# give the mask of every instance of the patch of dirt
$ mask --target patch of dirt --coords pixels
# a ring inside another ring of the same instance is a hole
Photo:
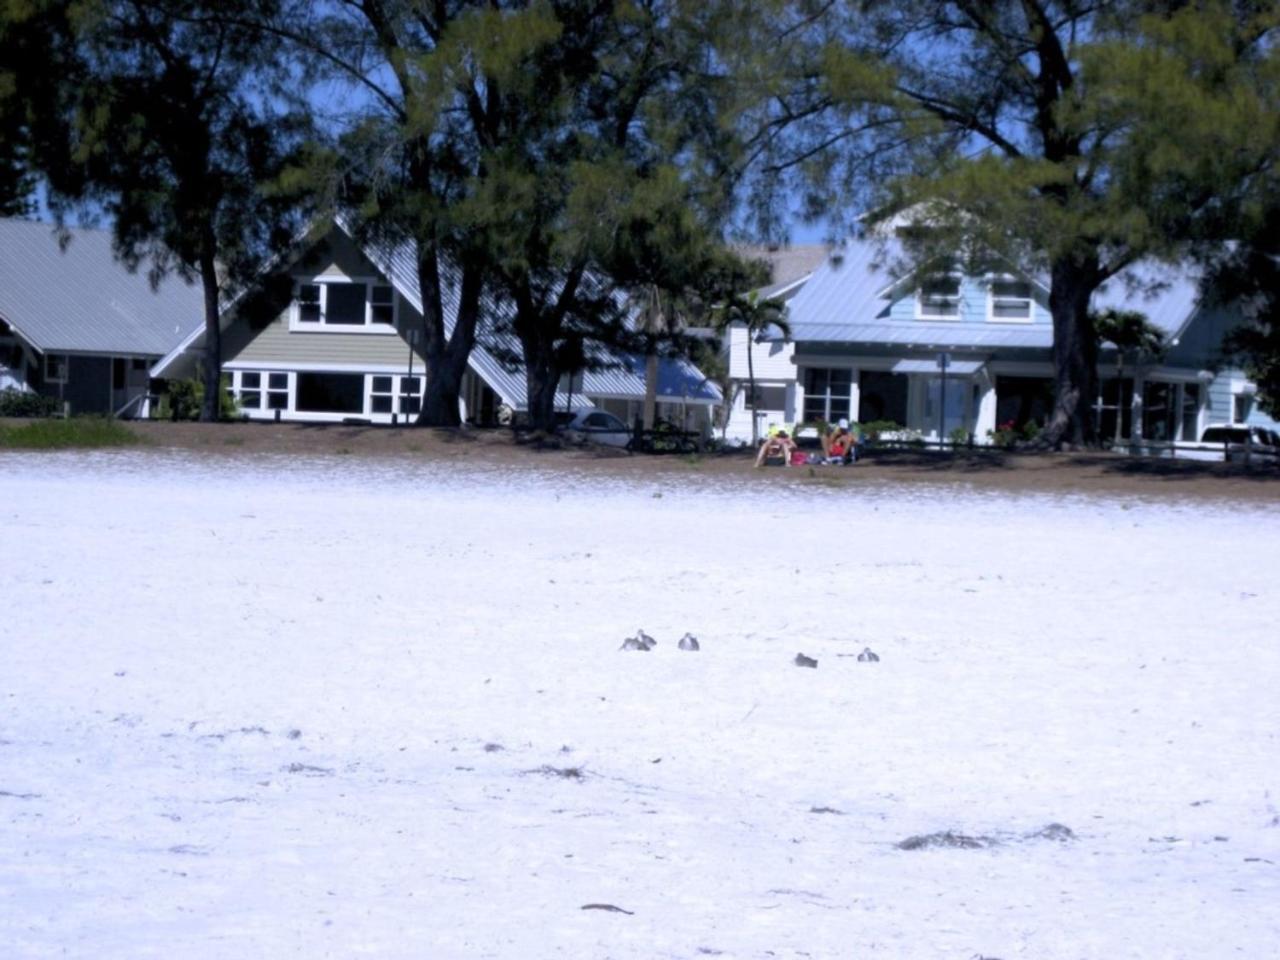
[[[1137,457],[1106,453],[1016,453],[980,450],[947,454],[913,451],[874,450],[852,467],[754,468],[749,450],[686,456],[631,455],[613,448],[567,446],[560,443],[521,438],[508,429],[441,429],[333,424],[265,423],[226,423],[212,424],[139,421],[127,425],[151,449],[196,451],[211,456],[300,455],[363,458],[399,458],[460,464],[526,465],[592,474],[670,481],[685,476],[813,487],[855,494],[867,483],[963,485],[971,490],[1173,498],[1220,498],[1280,502],[1280,466],[1235,464]]]

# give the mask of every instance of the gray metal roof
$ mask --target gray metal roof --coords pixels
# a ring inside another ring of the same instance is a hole
[[[797,342],[860,343],[929,348],[961,349],[966,347],[1023,349],[1048,348],[1052,346],[1052,330],[1048,324],[989,325],[958,322],[931,323],[919,321],[902,322],[885,320],[871,323],[809,323],[792,325],[792,340]]]
[[[51,224],[0,218],[0,315],[39,351],[144,356],[164,355],[203,323],[202,289],[169,276],[153,291],[144,267],[132,274],[115,258],[109,231],[71,228],[67,248],[61,251]]]
[[[1145,314],[1149,322],[1159,328],[1170,338],[1177,336],[1198,309],[1200,302],[1201,269],[1193,264],[1169,265],[1148,261],[1132,266],[1111,279],[1095,294],[1094,305],[1096,309],[1110,308],[1136,310]]]
[[[993,348],[1051,348],[1052,327],[1045,324],[939,323],[889,320],[885,314],[891,302],[884,294],[894,279],[885,266],[901,257],[901,251],[893,241],[853,240],[835,249],[788,304],[792,341],[810,342]],[[1169,266],[1146,261],[1129,268],[1106,283],[1095,295],[1094,306],[1138,310],[1170,337],[1178,336],[1198,307],[1199,271],[1190,265]]]
[[[523,366],[513,368],[500,360],[498,356],[521,356],[520,341],[506,330],[514,314],[514,307],[486,291],[481,299],[482,320],[477,331],[477,342],[469,360],[473,367],[502,400],[518,410],[527,406],[526,384]],[[588,348],[593,361],[605,368],[583,372],[581,391],[575,391],[573,407],[590,406],[589,400],[579,399],[579,393],[603,398],[643,399],[645,392],[645,357],[605,349],[596,345]],[[658,397],[665,402],[715,403],[721,400],[720,390],[691,363],[680,358],[659,358]],[[417,274],[417,260],[411,243],[401,243],[392,248],[368,246],[364,250],[404,297],[420,312],[422,307]],[[451,335],[456,318],[458,285],[454,270],[446,270],[443,294],[446,331]],[[563,407],[568,399],[565,393],[557,392],[556,404]]]

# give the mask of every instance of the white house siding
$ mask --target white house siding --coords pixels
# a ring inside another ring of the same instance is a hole
[[[736,325],[730,328],[727,342],[729,354],[729,374],[733,387],[727,422],[724,436],[731,441],[748,442],[752,438],[751,410],[747,402],[748,366],[747,355],[750,350],[755,382],[762,401],[758,411],[758,421],[761,434],[770,424],[792,423],[797,419],[794,347],[793,343],[780,341],[753,342],[744,326]]]
[[[748,377],[747,350],[750,345],[752,363],[757,381],[778,380],[789,380],[795,378],[795,367],[793,362],[794,344],[777,341],[750,344],[746,327],[735,325],[730,329],[729,336],[730,364],[729,369],[729,378],[745,381]]]

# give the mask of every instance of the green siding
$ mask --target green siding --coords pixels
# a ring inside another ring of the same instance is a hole
[[[402,331],[420,327],[421,315],[396,292],[399,335],[289,329],[291,306],[262,329],[256,329],[244,319],[237,317],[224,333],[224,358],[227,363],[272,365],[276,366],[330,364],[370,366],[402,366],[408,363],[409,347]],[[343,276],[355,278],[376,278],[377,282],[390,285],[390,281],[367,259],[341,231],[334,230],[289,272],[295,280],[304,282],[318,276]],[[422,366],[421,353],[416,351],[414,366]]]

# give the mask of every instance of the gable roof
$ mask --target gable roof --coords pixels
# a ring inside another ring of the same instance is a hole
[[[495,321],[510,321],[515,307],[496,299],[488,289],[482,293],[480,326],[468,363],[503,401],[518,411],[528,407],[524,368],[511,369],[498,355],[520,356],[520,341],[512,334],[495,330]],[[595,348],[594,360],[611,362],[610,368],[584,372],[581,387],[574,388],[573,407],[590,406],[584,395],[618,398],[644,397],[644,358]],[[394,245],[360,244],[361,251],[415,310],[423,312],[414,243],[404,242]],[[692,363],[681,358],[659,358],[658,395],[661,400],[712,403],[721,401],[720,391]],[[457,315],[459,282],[455,270],[445,267],[442,290],[446,335],[451,337]],[[152,376],[165,376],[175,360],[197,348],[203,338],[203,328],[197,328],[152,369]],[[356,236],[342,216],[334,219],[334,227],[354,241]],[[224,307],[222,321],[224,328],[235,316],[231,304]],[[564,407],[571,398],[558,390],[555,405]]]
[[[70,241],[62,251],[50,223],[0,218],[0,316],[40,352],[97,353],[120,355],[163,355],[202,324],[203,302],[201,288],[170,276],[153,289],[144,269],[132,274],[115,256],[110,231],[69,227]]]
[[[792,341],[938,345],[970,345],[987,347],[1044,348],[1052,345],[1052,330],[1046,325],[1003,325],[890,321],[881,317],[902,282],[891,276],[885,264],[900,255],[895,243],[861,239],[852,240],[834,250],[789,304]],[[1094,298],[1094,308],[1114,307],[1141,311],[1170,338],[1177,337],[1195,313],[1199,302],[1199,272],[1190,265],[1171,266],[1145,261],[1127,268],[1100,288]],[[1046,278],[1036,275],[1029,279],[1046,288]]]

